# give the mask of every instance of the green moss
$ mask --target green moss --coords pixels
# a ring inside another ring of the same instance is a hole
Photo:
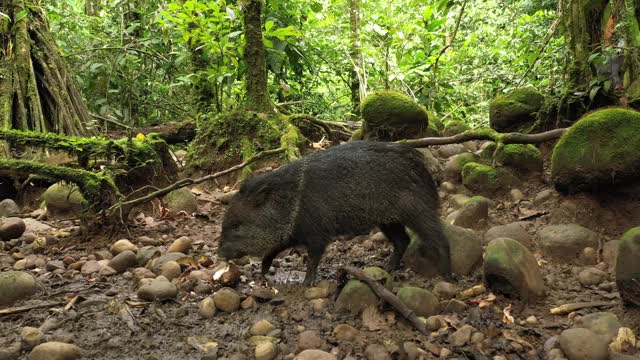
[[[479,159],[476,157],[478,156],[473,153],[465,152],[467,153],[462,153],[454,156],[455,160],[455,161],[458,166],[459,169],[462,169],[466,164],[471,162],[475,162]]]
[[[459,134],[464,132],[471,129],[470,128],[465,122],[464,122],[460,120],[454,120],[447,123],[444,129],[444,136],[451,136]]]
[[[462,174],[463,184],[471,190],[481,193],[493,193],[505,188],[514,182],[513,176],[507,171],[503,169],[497,169],[491,166],[469,161],[462,169]]]
[[[514,90],[508,94],[499,96],[493,99],[489,104],[490,112],[490,123],[492,128],[500,132],[511,131],[519,131],[530,126],[535,120],[535,115],[541,108],[544,104],[544,96],[534,89],[529,87]]]
[[[500,148],[495,155],[495,159],[500,163],[506,166],[526,171],[534,172],[538,172],[542,171],[543,162],[540,150],[533,145],[529,144],[507,144]]]
[[[484,146],[480,153],[480,157],[487,160],[493,160],[496,149],[498,148],[497,143],[493,142],[489,142],[488,144]]]
[[[363,130],[364,129],[360,128],[353,132],[351,138],[350,137],[349,141],[355,141],[362,140],[364,139]]]
[[[364,124],[363,128],[365,132],[381,139],[392,140],[419,136],[428,125],[428,115],[425,107],[419,104],[409,97],[397,91],[385,90],[380,90],[369,94],[363,101],[361,105],[361,113],[364,120]]]
[[[640,227],[635,227],[628,230],[622,235],[622,239],[628,239],[632,238],[635,234],[640,233]]]
[[[640,163],[640,121],[640,112],[622,108],[609,108],[592,112],[586,115],[577,122],[563,135],[554,148],[551,163],[552,177],[558,189],[562,191],[568,191],[592,189],[602,186],[630,181],[638,178]]]

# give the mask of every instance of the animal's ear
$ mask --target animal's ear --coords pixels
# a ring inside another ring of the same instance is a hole
[[[262,185],[253,195],[254,203],[256,206],[260,206],[264,204],[268,200],[272,193],[273,189],[268,185]]]

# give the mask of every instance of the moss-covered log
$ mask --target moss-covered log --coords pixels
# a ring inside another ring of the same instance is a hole
[[[91,117],[85,104],[50,32],[42,7],[38,4],[32,4],[23,0],[0,0],[0,7],[5,17],[0,17],[0,43],[2,47],[0,59],[0,128],[11,128],[44,132],[52,132],[73,135],[87,135],[90,131],[87,126]]]
[[[4,160],[0,159],[0,173],[10,175],[36,175],[56,181],[63,181],[73,183],[77,185],[86,200],[85,208],[97,211],[101,209],[105,209],[117,202],[121,196],[111,177],[103,172],[93,172],[84,170],[45,164],[33,161],[17,160]]]

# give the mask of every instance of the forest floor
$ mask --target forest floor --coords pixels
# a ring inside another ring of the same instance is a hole
[[[259,261],[240,266],[240,282],[233,285],[247,308],[229,312],[218,311],[212,318],[202,318],[197,304],[222,285],[212,279],[217,265],[216,249],[225,208],[219,198],[223,192],[193,189],[199,196],[199,215],[163,219],[146,214],[126,232],[115,235],[108,230],[83,239],[76,220],[29,221],[27,231],[47,238],[47,246],[35,252],[28,242],[15,242],[0,252],[0,271],[10,270],[15,266],[6,254],[16,260],[29,256],[35,263],[26,270],[35,274],[43,289],[31,298],[13,305],[9,310],[24,306],[34,307],[28,311],[7,314],[0,312],[0,350],[0,359],[27,358],[28,348],[13,354],[8,350],[20,342],[23,327],[43,327],[45,339],[73,343],[80,347],[86,359],[189,359],[254,358],[255,347],[250,329],[260,320],[268,320],[268,335],[274,338],[279,358],[291,358],[303,348],[320,348],[335,355],[339,359],[401,359],[405,358],[496,359],[553,359],[558,335],[564,330],[574,327],[582,316],[599,311],[615,314],[622,325],[639,334],[640,312],[622,307],[616,287],[612,264],[597,264],[599,257],[591,264],[561,263],[540,255],[537,233],[544,227],[553,224],[579,224],[598,233],[602,243],[618,239],[627,229],[640,225],[640,202],[629,193],[565,196],[556,193],[542,205],[532,205],[532,200],[541,190],[553,189],[546,166],[542,174],[531,176],[517,187],[524,195],[523,201],[513,201],[508,193],[493,197],[496,206],[490,209],[489,218],[474,230],[480,240],[490,227],[523,220],[533,242],[532,251],[538,258],[548,295],[532,306],[524,306],[521,300],[486,291],[473,298],[463,300],[441,315],[446,326],[427,335],[420,334],[388,305],[381,306],[379,314],[354,315],[335,310],[336,289],[343,285],[337,271],[342,266],[385,266],[392,249],[390,244],[373,235],[332,243],[323,258],[319,270],[319,278],[330,290],[326,301],[308,301],[301,283],[305,273],[304,252],[286,251],[276,260],[268,278],[270,286],[278,291],[272,296],[260,296]],[[98,272],[86,275],[65,265],[60,268],[53,265],[104,258],[114,242],[125,237],[139,247],[150,245],[165,248],[184,235],[192,240],[189,252],[191,267],[183,263],[181,276],[175,280],[181,290],[175,299],[158,302],[143,301],[137,297],[135,275],[131,271],[104,277]],[[431,290],[441,279],[425,279],[407,270],[392,272],[395,289],[407,284]],[[578,280],[579,271],[596,266],[606,271],[608,277],[598,285],[584,286]],[[606,306],[585,308],[568,314],[551,315],[549,309],[576,302],[607,302]],[[462,277],[454,285],[459,292],[483,283],[482,270],[479,266],[472,274]],[[451,194],[442,194],[442,218],[452,211]],[[359,330],[350,336],[334,330],[341,323]],[[206,283],[189,274],[196,267],[204,267]],[[457,331],[466,325],[474,327],[466,338]],[[625,354],[636,359],[637,349],[631,347]],[[39,229],[34,226],[45,224],[51,228]],[[505,315],[505,311],[513,317],[513,323]]]

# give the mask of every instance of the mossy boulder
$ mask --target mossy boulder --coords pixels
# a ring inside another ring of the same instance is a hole
[[[495,156],[496,161],[506,166],[527,172],[541,172],[543,167],[543,162],[542,155],[539,149],[533,145],[529,144],[508,144],[499,148]]]
[[[556,189],[562,192],[586,191],[631,182],[640,178],[640,135],[640,112],[622,108],[609,108],[595,111],[584,116],[577,122],[563,135],[554,148],[551,163],[551,173]]]
[[[401,301],[418,316],[427,317],[437,314],[439,310],[439,300],[435,295],[428,290],[416,287],[404,287],[399,290],[397,295],[400,301]]]
[[[482,194],[492,194],[507,188],[516,182],[516,180],[512,174],[507,170],[500,168],[495,168],[491,166],[482,164],[475,162],[470,162],[465,164],[462,170],[462,181],[465,186],[475,192]]]
[[[78,212],[82,211],[83,207],[87,204],[85,199],[77,186],[70,184],[60,182],[50,186],[45,192],[42,197],[45,206],[46,206],[50,213],[55,214],[57,213]]]
[[[460,120],[454,120],[449,122],[445,125],[445,127],[443,133],[444,136],[451,136],[459,134],[470,129],[470,127],[464,122]]]
[[[500,132],[523,131],[532,126],[536,119],[536,113],[543,107],[545,99],[544,96],[532,87],[526,87],[513,90],[507,94],[498,96],[492,100],[489,105],[490,115],[490,126],[495,130]]]
[[[483,269],[485,281],[490,289],[509,295],[519,295],[526,302],[532,303],[538,300],[544,296],[545,291],[543,279],[536,259],[526,247],[517,241],[509,238],[498,238],[491,241],[488,245],[485,254],[485,259]]]
[[[640,231],[635,228],[624,234],[618,245],[618,252],[615,269],[616,277],[616,284],[622,299],[625,304],[640,307],[640,263],[638,259],[640,256]]]
[[[353,279],[348,281],[344,288],[341,291],[336,302],[336,307],[342,310],[346,310],[354,314],[356,314],[370,306],[375,306],[378,304],[379,300],[377,296],[366,283]],[[373,279],[383,284],[386,288],[391,289],[392,283],[392,277],[385,271],[378,267],[368,267],[363,270],[364,273]]]
[[[167,209],[171,214],[175,215],[184,210],[189,215],[198,211],[197,199],[193,193],[187,188],[181,188],[171,192],[165,196],[164,195],[163,202]]]
[[[636,79],[634,82],[629,85],[625,91],[625,94],[628,100],[628,102],[629,106],[635,109],[640,110],[640,79]]]
[[[406,95],[396,91],[388,90],[380,90],[369,94],[363,101],[361,105],[361,113],[364,121],[363,126],[363,132],[364,138],[378,139],[383,140],[395,140],[418,137],[428,125],[428,115],[425,107],[419,104]]]

